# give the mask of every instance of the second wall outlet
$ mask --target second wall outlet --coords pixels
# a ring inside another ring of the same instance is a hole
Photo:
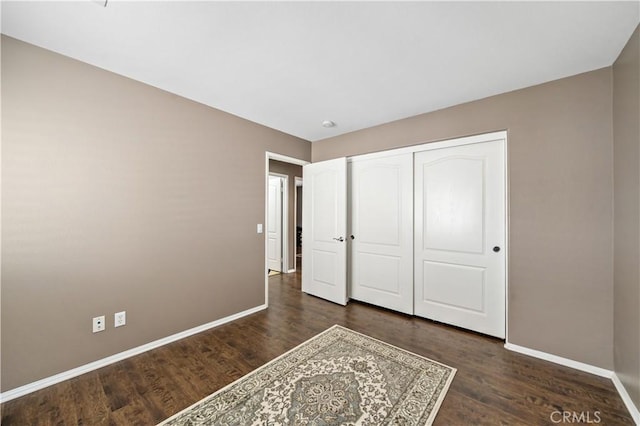
[[[122,311],[114,314],[114,327],[118,327],[126,325],[126,311]]]

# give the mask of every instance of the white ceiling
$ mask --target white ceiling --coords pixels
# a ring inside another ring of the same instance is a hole
[[[97,0],[68,2],[2,2],[2,33],[77,59],[302,138],[313,141],[611,65],[639,22],[639,2],[216,2],[130,2],[110,0],[107,7]],[[323,120],[333,120],[338,126],[328,129],[320,126]]]

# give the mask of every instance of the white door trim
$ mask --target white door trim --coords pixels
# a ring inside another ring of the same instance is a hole
[[[272,152],[266,151],[266,155],[267,165],[268,167],[268,160],[275,160],[287,163],[303,166],[312,162],[304,160]]]
[[[490,141],[493,140],[503,139],[507,140],[507,130],[493,132],[464,137],[449,139],[438,141],[418,144],[405,147],[359,155],[348,157],[347,160],[349,163],[353,159],[366,159],[379,158],[393,155],[397,155],[407,153],[414,153],[422,151],[452,147]]]
[[[263,232],[262,236],[264,249],[263,257],[264,259],[263,272],[265,283],[265,306],[268,306],[268,295],[269,291],[268,284],[268,276],[267,243],[268,243],[264,229],[267,223],[268,211],[269,169],[269,161],[271,159],[302,166],[311,162],[293,157],[292,157],[269,151],[265,151],[264,194],[264,205],[263,228]]]

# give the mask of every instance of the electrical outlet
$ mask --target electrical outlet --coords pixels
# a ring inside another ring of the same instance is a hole
[[[97,316],[99,317],[94,317],[92,321],[93,327],[93,333],[95,333],[100,332],[105,330],[105,316]]]
[[[122,311],[114,314],[114,327],[118,327],[126,325],[126,311]]]

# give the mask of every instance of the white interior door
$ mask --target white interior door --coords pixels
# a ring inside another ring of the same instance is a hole
[[[267,234],[267,245],[268,269],[276,271],[282,272],[282,178],[277,176],[269,176],[268,195]]]
[[[505,337],[505,156],[504,139],[415,153],[415,314],[424,317],[502,338]]]
[[[413,315],[413,155],[408,153],[381,158],[365,159],[353,159],[349,166],[349,232],[352,236],[350,254],[350,296],[354,299]]]
[[[347,304],[346,268],[346,157],[332,160],[309,164],[303,167],[303,246],[302,291],[343,305]]]

